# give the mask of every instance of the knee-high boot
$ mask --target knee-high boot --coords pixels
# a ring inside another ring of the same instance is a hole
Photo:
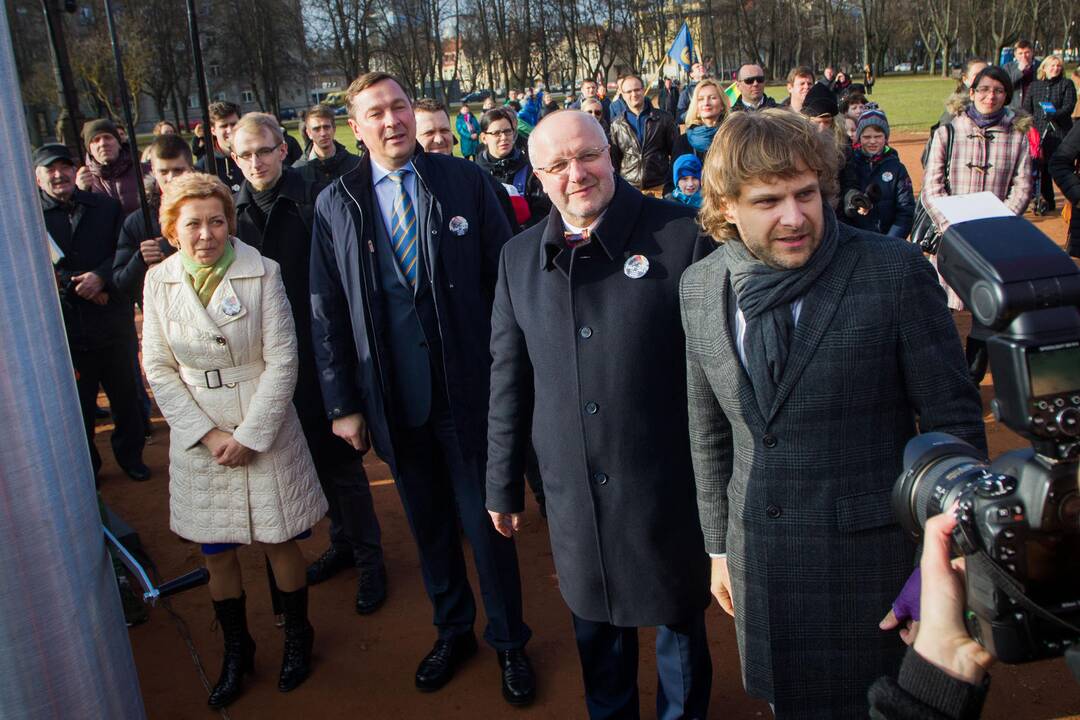
[[[278,687],[281,692],[288,692],[299,686],[310,675],[314,631],[308,619],[308,589],[306,586],[293,592],[279,592],[284,613],[284,630],[285,640],[282,664]]]
[[[234,598],[213,602],[216,617],[223,632],[225,649],[223,663],[218,682],[212,691],[208,700],[208,705],[215,708],[225,707],[241,694],[243,674],[253,671],[253,663],[255,644],[248,631],[246,619],[246,596],[242,594],[239,598]]]

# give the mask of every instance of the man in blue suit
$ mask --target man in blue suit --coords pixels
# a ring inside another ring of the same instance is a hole
[[[473,629],[476,611],[457,530],[457,514],[472,546],[488,622],[484,638],[498,653],[504,698],[516,705],[531,703],[535,693],[534,673],[523,649],[532,632],[523,621],[520,579],[514,543],[494,531],[485,509],[486,420],[488,411],[490,318],[500,249],[510,236],[510,227],[488,180],[476,165],[458,158],[426,153],[417,145],[413,109],[403,87],[389,74],[373,72],[357,77],[346,93],[350,127],[366,149],[357,168],[337,179],[317,197],[311,263],[313,334],[323,396],[334,433],[362,451],[370,441],[392,470],[417,545],[425,586],[433,604],[438,639],[417,670],[415,683],[423,691],[439,690],[477,647]]]

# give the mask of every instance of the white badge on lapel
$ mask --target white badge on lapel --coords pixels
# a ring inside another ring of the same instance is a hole
[[[882,174],[882,180],[885,182],[890,182],[894,179],[894,175],[891,171],[887,171]]]
[[[463,216],[454,216],[449,222],[449,229],[454,235],[463,236],[468,231],[469,227],[468,221]]]
[[[648,273],[650,265],[649,260],[643,255],[638,254],[627,258],[624,264],[624,274],[631,279],[639,279],[643,277]]]
[[[238,315],[241,310],[240,302],[236,296],[230,292],[222,298],[220,307],[222,312],[227,316],[232,317]]]

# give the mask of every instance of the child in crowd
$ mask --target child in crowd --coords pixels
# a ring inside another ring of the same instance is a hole
[[[673,164],[673,178],[676,188],[663,199],[700,209],[702,203],[701,184],[702,164],[694,154],[688,153],[678,157]]]
[[[888,146],[889,126],[886,116],[881,109],[868,109],[861,114],[856,126],[854,151],[844,174],[846,186],[842,188],[843,220],[854,226],[903,239],[909,235],[913,224],[915,201],[910,176],[895,150]]]

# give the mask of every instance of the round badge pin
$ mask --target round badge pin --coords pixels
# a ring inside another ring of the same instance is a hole
[[[458,236],[463,236],[468,231],[469,227],[468,221],[463,216],[454,216],[449,223],[449,228],[452,233]]]
[[[229,317],[237,315],[240,311],[241,307],[238,299],[234,296],[231,295],[224,298],[221,305],[222,312]]]
[[[639,279],[643,277],[648,273],[650,265],[648,259],[643,255],[638,254],[627,258],[624,264],[624,273],[628,278],[635,279]]]
[[[890,182],[894,179],[894,175],[891,171],[887,171],[882,174],[882,180],[885,182]]]

